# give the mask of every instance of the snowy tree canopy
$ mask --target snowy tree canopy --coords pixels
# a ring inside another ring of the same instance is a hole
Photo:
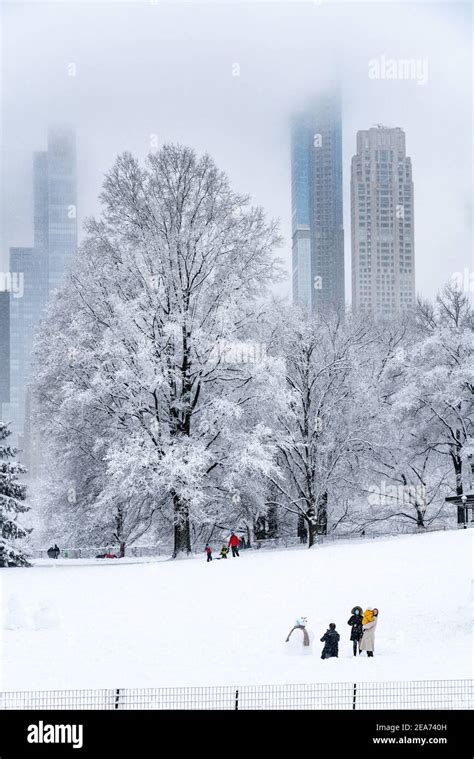
[[[143,167],[128,152],[119,157],[103,183],[101,218],[87,221],[87,234],[70,277],[51,305],[36,344],[35,395],[39,423],[48,442],[41,493],[42,511],[52,530],[75,545],[118,545],[121,554],[144,535],[173,542],[174,554],[190,551],[192,541],[216,539],[234,529],[257,538],[297,532],[311,547],[317,536],[336,531],[361,532],[382,523],[423,529],[448,514],[445,496],[472,487],[474,354],[472,310],[466,297],[450,285],[433,304],[420,302],[412,315],[379,323],[349,314],[308,314],[269,299],[269,287],[282,274],[273,250],[281,243],[277,224],[235,192],[209,156],[199,157],[189,148],[170,145],[149,156]]]
[[[81,249],[74,272],[52,306],[36,349],[39,357],[37,389],[43,422],[54,438],[55,454],[65,482],[79,482],[70,512],[95,531],[107,526],[121,546],[140,535],[158,514],[174,529],[175,552],[190,550],[189,533],[191,520],[212,521],[219,504],[228,500],[235,480],[244,472],[272,465],[267,430],[260,418],[271,391],[264,366],[272,361],[253,343],[263,295],[280,272],[272,251],[280,242],[276,222],[266,222],[262,209],[250,207],[248,198],[232,192],[227,179],[208,156],[198,158],[192,150],[171,145],[148,157],[144,168],[129,154],[121,155],[104,182],[102,218],[87,222],[87,237]]]

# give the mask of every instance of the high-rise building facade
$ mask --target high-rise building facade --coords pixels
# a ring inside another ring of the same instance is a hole
[[[293,270],[293,302],[315,312],[324,312],[345,309],[344,269],[343,192],[342,181],[342,128],[340,100],[337,94],[318,97],[306,111],[295,118],[292,125],[292,248]]]
[[[9,402],[10,398],[10,294],[8,290],[4,289],[0,291],[0,412],[1,410],[1,405]]]
[[[406,156],[405,135],[402,129],[379,126],[357,132],[357,154],[352,158],[351,177],[352,296],[353,311],[372,314],[375,318],[389,318],[406,312],[414,305],[415,296],[414,225],[413,188],[411,159]]]
[[[61,286],[64,276],[71,264],[77,249],[76,190],[76,158],[75,135],[73,129],[66,127],[49,129],[48,138],[47,165],[48,180],[47,185],[48,189],[47,204],[48,213],[47,222],[48,277],[49,293]]]
[[[37,286],[45,307],[49,292],[49,264],[48,257],[49,225],[48,156],[48,152],[35,152],[33,158],[33,172],[34,232],[34,255],[36,260]]]
[[[8,415],[12,423],[12,430],[20,441],[24,433],[26,396],[31,370],[34,334],[52,291],[60,286],[77,250],[76,189],[76,155],[74,131],[68,127],[55,127],[48,130],[48,151],[34,153],[33,167],[34,201],[34,248],[11,248],[10,253],[10,269],[12,276],[21,277],[23,284],[22,297],[10,296],[10,374],[11,394]]]
[[[76,152],[74,131],[68,127],[55,127],[48,130],[48,152],[37,152],[34,156],[34,246],[41,263],[41,271],[47,294],[61,285],[65,273],[68,269],[77,250],[76,187]]]

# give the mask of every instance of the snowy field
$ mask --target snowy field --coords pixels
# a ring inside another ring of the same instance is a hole
[[[32,569],[10,569],[0,572],[1,629],[0,634],[0,690],[146,687],[381,680],[452,679],[473,677],[471,625],[472,530],[349,542],[306,550],[268,551],[242,551],[240,558],[206,564],[204,555],[181,561],[133,560],[37,561]],[[375,659],[353,658],[347,622],[352,605],[379,607]],[[315,637],[311,656],[289,655],[284,640],[298,615],[306,615]],[[320,660],[320,638],[332,620],[341,634],[340,659]]]

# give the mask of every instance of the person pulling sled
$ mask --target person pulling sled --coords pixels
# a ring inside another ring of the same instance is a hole
[[[228,545],[230,549],[231,547],[233,557],[239,557],[239,545],[240,541],[238,537],[233,533],[232,532]]]

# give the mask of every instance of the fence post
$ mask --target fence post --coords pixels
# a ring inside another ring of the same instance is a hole
[[[353,704],[352,709],[355,710],[356,708],[356,703],[357,689],[357,685],[355,682],[353,685]]]
[[[239,691],[237,688],[235,695],[235,710],[238,710],[239,708]]]
[[[118,709],[119,707],[119,701],[120,693],[120,689],[116,689],[115,696],[115,704],[114,709]]]

